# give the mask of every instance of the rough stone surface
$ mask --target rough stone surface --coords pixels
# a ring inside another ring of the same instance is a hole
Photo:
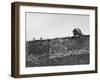
[[[50,66],[65,65],[74,65],[89,64],[89,35],[82,35],[80,36],[74,36],[70,37],[58,38],[45,40],[41,40],[29,41],[26,43],[26,67],[42,66]]]

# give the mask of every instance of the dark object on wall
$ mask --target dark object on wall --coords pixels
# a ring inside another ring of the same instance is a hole
[[[79,28],[75,28],[73,31],[73,36],[78,36],[83,35],[80,29]]]

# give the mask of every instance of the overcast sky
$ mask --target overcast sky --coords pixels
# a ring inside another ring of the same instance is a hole
[[[74,15],[65,14],[67,15],[63,14],[54,14],[38,13],[26,13],[26,40],[29,40],[27,41],[34,39],[32,38],[39,39],[42,37],[44,39],[50,38],[61,37],[66,37],[74,35],[72,33],[72,32],[74,28],[80,28],[83,34],[89,34],[89,32],[90,24],[89,26],[90,19],[89,15],[76,15],[72,14]]]

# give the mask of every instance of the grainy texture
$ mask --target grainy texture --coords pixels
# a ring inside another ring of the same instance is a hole
[[[90,54],[89,49],[89,35],[83,35],[79,36],[74,36],[70,37],[58,38],[46,40],[42,40],[28,41],[26,44],[26,67],[44,66],[50,66],[65,65],[74,65],[89,64],[89,52]]]

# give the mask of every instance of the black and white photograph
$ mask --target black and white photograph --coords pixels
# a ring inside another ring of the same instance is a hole
[[[89,48],[90,42],[90,17],[89,15],[75,14],[64,14],[56,13],[58,14],[50,13],[35,13],[27,12],[25,13],[26,23],[25,21],[26,25],[26,67],[34,67],[49,66],[53,66],[70,65],[88,65],[90,62],[90,46]]]
[[[12,64],[12,77],[18,77],[16,78],[23,77],[31,77],[48,76],[63,75],[78,74],[93,73],[97,73],[97,7],[95,6],[89,6],[73,5],[55,4],[37,3],[19,2],[16,2],[12,3],[12,54],[11,58]]]

